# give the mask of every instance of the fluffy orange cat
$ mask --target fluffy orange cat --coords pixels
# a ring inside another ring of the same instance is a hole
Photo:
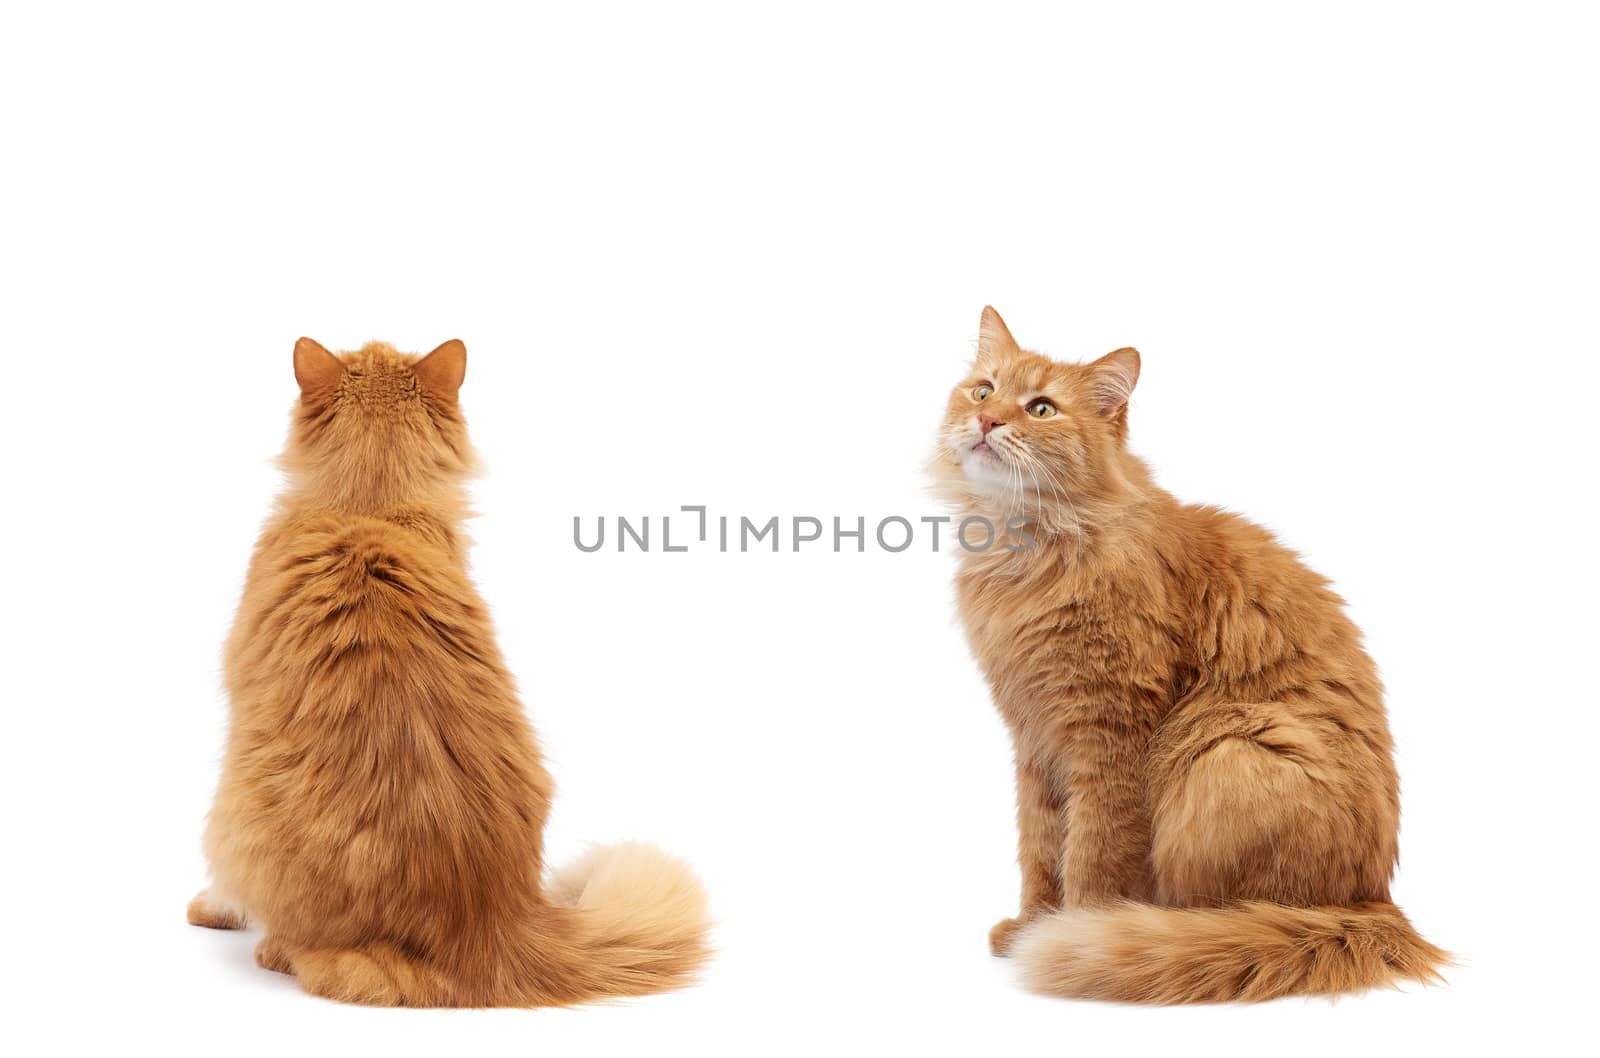
[[[1294,993],[1341,993],[1410,978],[1434,981],[1446,954],[1421,938],[1390,899],[1388,885],[1397,858],[1398,786],[1378,676],[1339,597],[1264,529],[1214,507],[1182,505],[1152,482],[1146,465],[1126,449],[1127,403],[1140,371],[1137,351],[1120,349],[1088,365],[1061,364],[1018,347],[997,313],[984,309],[976,363],[950,398],[934,469],[940,491],[966,516],[1027,523],[1007,540],[1026,549],[963,554],[957,578],[959,605],[971,643],[1015,743],[1022,911],[990,932],[991,949],[1015,956],[1031,988],[1064,996],[1167,1003],[1266,999]]]
[[[188,907],[190,923],[217,928],[265,927],[256,961],[294,976],[308,992],[349,1002],[414,1006],[537,1006],[665,990],[687,983],[708,954],[704,893],[685,867],[643,844],[599,849],[543,884],[541,836],[553,789],[465,564],[463,483],[475,465],[457,398],[465,367],[465,347],[451,340],[419,360],[376,342],[341,358],[304,338],[293,351],[299,398],[283,463],[290,482],[256,547],[225,660],[232,719],[223,770],[205,839],[214,884]]]

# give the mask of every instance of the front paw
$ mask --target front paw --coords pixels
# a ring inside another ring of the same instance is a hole
[[[216,900],[208,888],[196,896],[187,906],[187,919],[190,924],[213,929],[236,930],[245,928],[247,924],[245,917],[241,912]]]
[[[989,944],[991,952],[994,956],[1001,957],[1006,956],[1016,933],[1028,923],[1024,920],[1017,918],[1007,918],[994,925],[989,934]]]

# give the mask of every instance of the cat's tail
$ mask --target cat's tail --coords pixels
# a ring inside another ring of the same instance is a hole
[[[710,954],[708,939],[710,922],[704,889],[687,865],[650,845],[632,842],[595,848],[579,860],[555,873],[545,891],[550,903],[577,911],[571,918],[576,964],[569,969],[594,997],[640,995],[676,989],[691,983]]]
[[[1217,908],[1180,909],[1133,903],[1053,913],[1020,932],[1011,948],[1026,984],[1035,991],[1060,996],[1146,1003],[1187,1003],[1264,1000],[1293,994],[1333,994],[1357,991],[1408,979],[1431,983],[1441,980],[1438,970],[1451,962],[1448,954],[1423,939],[1394,904],[1373,902],[1346,907],[1293,907],[1251,900]]]

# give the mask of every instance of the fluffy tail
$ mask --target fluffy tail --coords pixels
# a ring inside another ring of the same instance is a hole
[[[710,925],[704,890],[687,865],[648,844],[628,843],[595,848],[576,862],[554,873],[545,893],[552,903],[575,910],[576,940],[585,965],[581,969],[593,991],[601,995],[639,995],[675,989],[691,983],[710,953],[707,937]]]
[[[1391,984],[1405,977],[1429,983],[1441,980],[1438,969],[1450,962],[1448,954],[1421,938],[1396,905],[1370,902],[1349,907],[1298,908],[1264,902],[1243,902],[1217,909],[1179,909],[1132,903],[1052,914],[1020,933],[1011,950],[1027,985],[1035,991],[1061,996],[1147,1003],[1187,1003],[1264,1000],[1294,994],[1337,994]]]

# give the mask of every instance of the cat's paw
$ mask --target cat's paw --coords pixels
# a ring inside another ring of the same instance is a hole
[[[989,934],[989,944],[991,952],[994,956],[1002,957],[1008,954],[1012,942],[1016,933],[1026,925],[1026,921],[1016,918],[1007,918],[994,925]]]
[[[290,950],[269,934],[259,942],[255,950],[255,960],[259,966],[274,972],[293,975],[294,970]]]
[[[349,1003],[380,1006],[406,1006],[406,998],[394,978],[376,958],[364,951],[353,949],[323,949],[296,952],[290,956],[292,972],[304,990],[314,995]]]
[[[209,889],[197,895],[187,906],[187,920],[192,925],[214,929],[236,930],[245,928],[247,922],[243,913],[216,900]]]

